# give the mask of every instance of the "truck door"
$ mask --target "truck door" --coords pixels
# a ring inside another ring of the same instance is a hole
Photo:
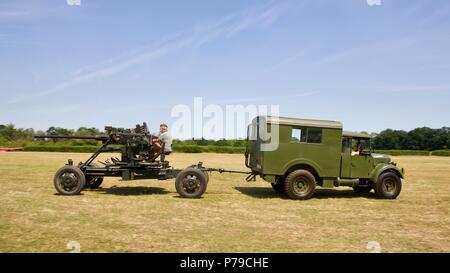
[[[351,138],[347,137],[343,137],[342,142],[341,158],[341,162],[340,177],[343,178],[350,178],[351,176]]]
[[[245,157],[245,165],[253,170],[261,171],[262,165],[262,161],[261,142],[261,138],[259,134],[259,119],[251,123],[248,128],[247,133],[247,139]]]
[[[355,146],[356,146],[356,142],[360,142],[362,146],[362,150],[359,155],[355,155],[351,156],[351,168],[350,172],[351,178],[368,178],[371,167],[372,162],[372,158],[369,151],[367,150],[369,147],[365,140],[359,139],[353,139],[354,145]]]

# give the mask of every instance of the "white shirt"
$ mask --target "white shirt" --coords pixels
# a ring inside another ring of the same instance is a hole
[[[159,134],[158,138],[165,144],[164,149],[164,150],[168,152],[172,152],[172,146],[171,148],[172,142],[172,138],[168,131]]]

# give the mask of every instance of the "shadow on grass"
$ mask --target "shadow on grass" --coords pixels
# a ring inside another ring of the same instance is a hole
[[[312,198],[320,199],[337,198],[362,198],[360,197],[371,199],[376,199],[374,192],[366,193],[358,193],[353,190],[344,190],[322,189],[316,189],[314,194]],[[256,198],[273,198],[290,199],[286,195],[277,192],[271,188],[251,187],[236,187],[234,188],[243,194]]]
[[[69,195],[61,194],[57,192],[52,195],[57,196],[61,196],[65,197],[76,196],[80,196],[84,195],[83,192],[81,192],[77,194],[73,195]]]
[[[288,199],[287,196],[281,193],[277,192],[273,189],[271,188],[251,187],[235,187],[233,188],[237,190],[243,194],[256,198],[276,198],[280,199],[280,198],[284,199]]]
[[[100,188],[92,191],[96,191],[101,192],[105,194],[110,194],[127,196],[130,195],[142,195],[163,194],[169,194],[170,192],[163,188],[157,187],[147,187],[139,186],[133,187],[127,186],[121,187],[113,186],[115,187],[107,188]]]
[[[361,198],[361,197],[369,199],[376,199],[376,197],[373,191],[368,193],[358,193],[353,190],[354,189],[344,190],[323,189],[316,189],[315,194],[314,192],[313,198],[321,199],[336,198]]]

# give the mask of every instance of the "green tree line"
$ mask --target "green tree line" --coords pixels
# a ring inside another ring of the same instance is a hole
[[[374,149],[381,150],[425,150],[429,151],[445,149],[450,149],[450,127],[443,127],[438,129],[434,129],[426,127],[420,127],[409,131],[386,129],[377,134],[372,132],[373,138],[372,144]],[[36,131],[31,128],[17,128],[12,124],[6,125],[0,125],[0,146],[29,146],[35,144],[39,144],[43,145],[49,143],[57,145],[98,145],[97,141],[93,140],[63,140],[53,139],[49,141],[42,140],[38,141],[33,139],[33,135],[38,134],[61,135],[98,135],[104,133],[96,128],[81,127],[75,130],[52,126],[45,131]],[[241,139],[235,140],[222,139],[218,140],[199,139],[181,140],[175,139],[173,143],[175,147],[187,147],[193,150],[204,150],[209,146],[218,146],[218,151],[223,150],[227,147],[232,148],[232,150],[241,151],[245,144],[245,140]],[[195,148],[197,145],[201,149]]]
[[[450,149],[450,127],[443,127],[439,129],[434,129],[426,127],[420,127],[407,132],[402,130],[396,130],[388,129],[381,132],[373,137],[373,145],[375,149],[392,150],[425,150],[430,151],[444,149]]]

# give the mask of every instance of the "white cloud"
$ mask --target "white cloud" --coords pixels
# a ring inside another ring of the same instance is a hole
[[[269,101],[276,102],[277,100],[286,99],[290,99],[302,97],[312,96],[321,93],[317,91],[311,91],[309,92],[300,92],[292,94],[284,95],[278,95],[262,97],[261,96],[255,97],[241,98],[237,98],[222,100],[211,101],[210,103],[223,104],[235,104],[247,102],[265,101]]]
[[[250,28],[258,26],[266,26],[274,23],[289,7],[285,4],[271,5],[261,8],[257,7],[253,7],[237,12],[232,13],[216,21],[203,25],[198,26],[191,30],[183,33],[179,33],[165,37],[158,45],[146,47],[134,54],[124,54],[125,58],[117,60],[118,59],[104,60],[105,66],[101,66],[93,65],[82,68],[75,72],[75,77],[72,78],[38,93],[17,97],[8,103],[14,103],[46,96],[52,94],[58,93],[74,86],[94,80],[107,77],[117,73],[137,64],[158,59],[184,48],[191,47],[197,47],[220,38],[230,38]]]
[[[370,6],[374,6],[374,5],[378,6],[382,4],[382,1],[380,0],[366,0],[367,4]]]
[[[70,6],[80,6],[81,4],[81,0],[66,0],[66,3]]]

